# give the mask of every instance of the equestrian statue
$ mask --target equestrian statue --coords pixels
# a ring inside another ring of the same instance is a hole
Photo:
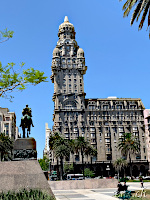
[[[27,107],[29,106],[27,104],[26,107],[23,109],[22,114],[23,115],[21,119],[21,122],[20,127],[22,127],[23,134],[23,138],[25,138],[25,129],[27,129],[27,137],[29,137],[31,125],[32,125],[33,128],[34,126],[32,120],[32,113],[31,108]]]

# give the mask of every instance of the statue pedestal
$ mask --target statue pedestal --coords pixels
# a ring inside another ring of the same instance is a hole
[[[32,160],[37,159],[36,143],[35,139],[33,138],[18,138],[14,143],[13,158],[14,156],[13,160],[15,161],[16,160]]]

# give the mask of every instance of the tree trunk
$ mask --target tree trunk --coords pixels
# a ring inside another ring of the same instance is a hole
[[[129,158],[130,170],[130,175],[132,178],[132,169],[131,156],[129,151]]]
[[[118,183],[119,181],[119,169],[118,171]]]
[[[83,179],[85,179],[84,174],[84,155],[82,149],[81,151],[82,161],[83,173]]]
[[[63,158],[60,158],[61,162],[61,167],[60,176],[60,180],[63,180]]]

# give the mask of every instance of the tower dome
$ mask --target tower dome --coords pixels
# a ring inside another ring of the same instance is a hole
[[[84,52],[82,48],[79,48],[77,52],[77,57],[79,58],[84,57]]]
[[[64,21],[59,27],[58,35],[59,39],[60,37],[64,38],[68,38],[66,37],[73,39],[75,39],[75,30],[73,24],[70,23],[67,16],[65,16]]]
[[[53,57],[55,57],[59,56],[59,49],[56,47],[53,51]]]

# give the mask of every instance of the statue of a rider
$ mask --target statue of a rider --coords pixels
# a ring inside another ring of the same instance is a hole
[[[23,133],[23,138],[25,138],[25,130],[27,127],[27,137],[29,137],[31,125],[32,125],[33,128],[34,126],[32,120],[32,112],[31,108],[27,107],[29,106],[27,104],[26,107],[23,109],[22,113],[23,117],[21,118],[21,122],[20,127],[22,127]]]

